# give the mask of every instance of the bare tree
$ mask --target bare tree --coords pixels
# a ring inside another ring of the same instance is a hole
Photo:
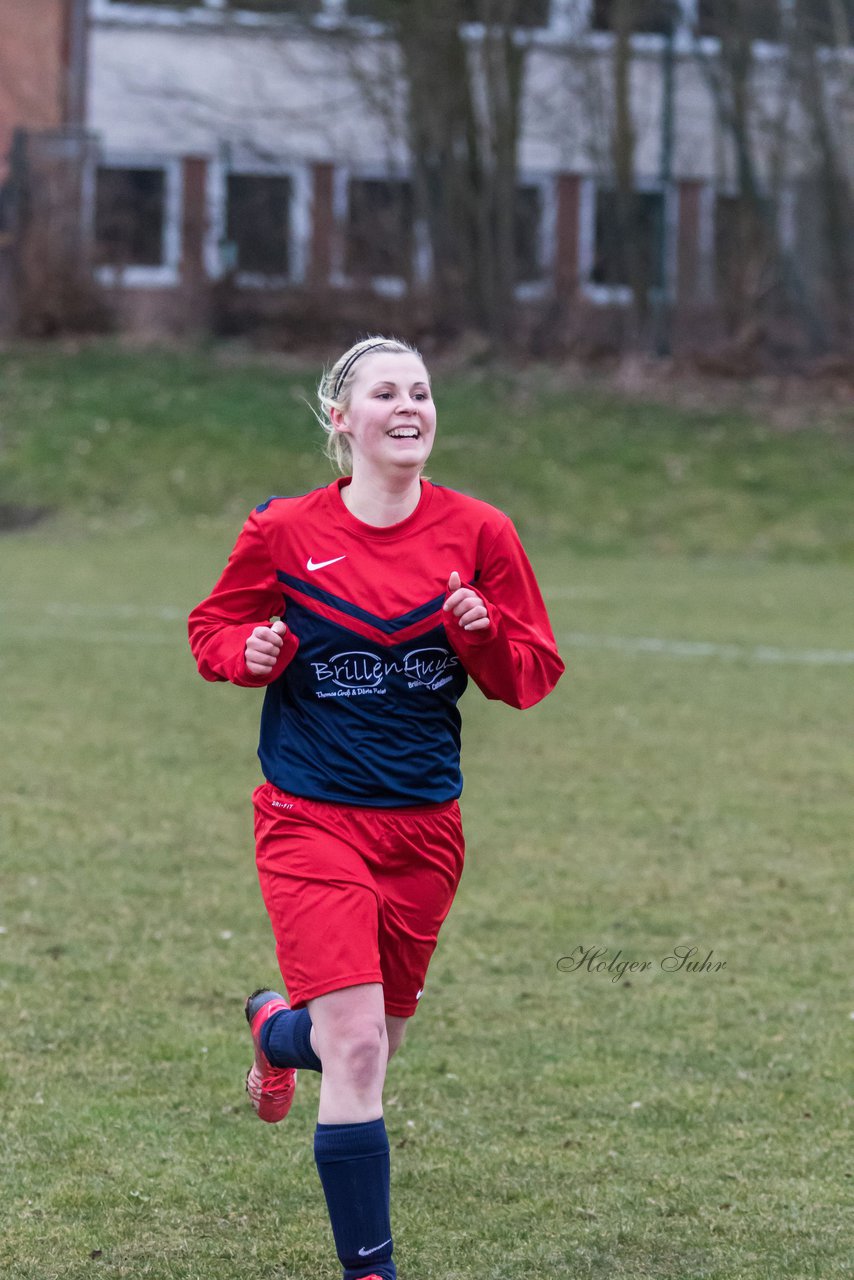
[[[529,28],[544,22],[544,0],[349,0],[346,19],[325,28],[313,22],[280,38],[235,42],[231,56],[245,69],[214,92],[202,75],[188,85],[174,83],[174,69],[143,63],[127,76],[123,91],[144,96],[152,121],[159,109],[165,127],[174,114],[220,139],[223,167],[276,161],[289,126],[300,132],[300,149],[351,169],[345,227],[323,222],[324,272],[337,265],[354,285],[353,306],[361,306],[378,276],[409,284],[400,305],[416,323],[447,339],[467,328],[479,330],[499,349],[518,337],[517,289],[525,216],[530,236],[531,208],[518,198],[518,159],[523,98],[527,143],[550,145],[560,165],[596,175],[596,230],[581,226],[578,259],[587,271],[593,241],[593,283],[627,286],[633,301],[612,327],[613,337],[633,345],[652,340],[650,309],[665,282],[667,189],[674,179],[666,139],[697,129],[710,107],[726,145],[728,191],[718,191],[721,302],[732,335],[760,339],[783,319],[818,353],[851,323],[851,184],[839,117],[841,71],[827,66],[827,30],[845,42],[852,0],[788,0],[793,22],[775,28],[779,0],[698,0],[704,34],[718,34],[717,43],[695,42],[695,58],[672,37],[681,0],[593,0],[594,24],[614,38],[590,40],[579,24],[577,41],[536,41],[537,84],[527,84]],[[792,192],[797,174],[812,176],[809,206],[824,245],[821,271],[795,246]],[[559,206],[558,242],[573,228],[570,205]],[[332,210],[332,178],[317,186],[323,210]],[[688,100],[691,119],[684,124],[666,111]],[[776,53],[757,56],[755,39],[777,40]],[[665,35],[664,47],[635,39],[638,32]],[[702,182],[721,176],[695,168],[689,155],[689,172]],[[826,14],[819,35],[810,26],[819,10]],[[639,162],[652,182],[646,191],[638,181]],[[314,289],[318,313],[331,299]],[[660,136],[662,161],[656,174],[654,157]],[[554,296],[542,315],[558,315]]]
[[[638,240],[635,210],[635,152],[636,142],[631,95],[633,12],[634,0],[615,0],[613,21],[615,38],[612,69],[613,79],[614,119],[612,139],[612,152],[615,182],[618,240],[621,245],[627,283],[631,286],[636,329],[640,330],[646,317],[649,281],[645,279],[642,257]]]
[[[94,160],[94,138],[83,130],[15,131],[9,187],[14,244],[12,251],[18,325],[24,334],[47,337],[64,331],[89,331],[107,328],[108,318],[104,299],[93,278],[90,247],[85,217],[85,175]]]
[[[513,334],[516,273],[515,216],[518,142],[525,49],[514,28],[518,6],[514,0],[376,0],[370,9],[386,23],[401,55],[406,80],[408,139],[418,209],[426,226],[431,260],[434,322],[439,331],[448,334],[469,326],[482,330],[496,347],[506,346]]]
[[[761,320],[783,302],[806,338],[809,350],[816,355],[828,349],[829,339],[826,323],[816,308],[793,248],[783,233],[780,216],[780,190],[770,190],[762,177],[757,144],[757,120],[760,104],[756,83],[755,40],[766,33],[763,23],[774,21],[775,8],[749,0],[716,0],[718,51],[709,55],[698,49],[698,59],[713,101],[717,118],[733,148],[738,199],[731,230],[734,237],[733,268],[726,283],[729,291],[730,317],[735,328]],[[785,88],[791,49],[781,43],[782,56],[777,68],[778,83],[773,97],[781,114],[778,123],[782,177],[787,178],[793,139],[785,118],[791,107]],[[772,28],[773,37],[782,42],[783,32]]]
[[[829,326],[845,344],[850,339],[854,322],[854,209],[850,179],[846,173],[838,120],[833,119],[832,96],[821,50],[828,51],[836,41],[850,45],[854,39],[853,12],[840,0],[829,0],[828,4],[816,5],[813,0],[798,0],[788,29],[795,83],[807,130],[808,183],[801,183],[802,201],[812,207],[813,217],[807,220],[820,249],[812,258],[811,293],[820,308],[827,304]]]

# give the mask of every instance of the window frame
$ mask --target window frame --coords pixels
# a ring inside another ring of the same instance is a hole
[[[838,44],[834,42],[824,43],[819,40],[815,40],[815,47],[820,57],[824,59],[831,58],[835,55],[844,57],[848,61],[854,60],[854,11],[852,11],[850,23],[848,44]],[[797,4],[797,0],[782,0],[784,7],[784,12],[791,12],[792,8]]]
[[[191,4],[165,4],[140,2],[132,3],[128,0],[90,0],[90,18],[94,21],[130,25],[181,27],[189,25],[212,26],[234,25],[251,28],[266,27],[294,28],[306,22],[306,18],[298,14],[284,12],[279,13],[227,7],[226,0],[197,0]],[[308,19],[311,26],[325,29],[340,26],[342,18],[341,0],[319,0],[320,10]]]
[[[558,19],[560,10],[566,6],[566,0],[546,0],[548,11],[546,20],[543,24],[534,26],[514,25],[514,38],[518,43],[527,44],[540,40],[554,32],[555,28],[559,23]],[[465,37],[474,40],[479,40],[484,38],[487,28],[485,23],[478,21],[464,21],[459,28]]]
[[[694,33],[694,25],[698,12],[698,0],[682,0],[687,16],[686,21],[688,38],[692,47],[712,57],[720,52],[720,37],[712,35],[699,35]],[[784,49],[784,42],[757,38],[751,44],[753,56],[756,60],[773,60],[780,57]],[[784,35],[789,13],[795,0],[776,0],[780,24],[781,35]]]
[[[172,287],[179,286],[182,249],[183,186],[183,166],[181,157],[166,156],[143,152],[138,153],[107,150],[96,155],[87,184],[86,198],[88,222],[91,229],[92,245],[96,245],[97,177],[99,169],[142,170],[160,170],[164,172],[164,214],[161,238],[162,262],[155,266],[131,264],[123,267],[107,264],[95,265],[94,272],[96,280],[105,287],[149,288]]]
[[[318,30],[337,30],[348,27],[363,31],[367,35],[384,35],[386,28],[380,19],[348,13],[348,0],[318,0],[319,10],[307,19],[299,14],[269,12],[228,7],[227,0],[197,0],[188,4],[156,3],[152,0],[89,0],[89,17],[93,22],[135,25],[185,26],[190,25],[214,26],[227,24],[245,27],[292,28],[306,24]],[[563,44],[570,41],[581,41],[589,48],[608,50],[614,39],[613,32],[592,30],[593,0],[550,0],[548,22],[543,26],[515,28],[515,39],[521,44]],[[695,50],[714,56],[721,42],[714,36],[695,36],[693,32],[697,0],[677,0],[682,17],[676,28],[675,43],[680,52]],[[659,33],[639,32],[632,35],[633,48],[658,52],[667,37]],[[781,44],[757,39],[754,43],[754,54],[758,59],[779,57]],[[484,37],[485,29],[483,23],[469,22],[460,26],[465,38],[476,42]],[[830,45],[820,45],[821,56],[851,55],[852,45],[848,50]],[[778,0],[782,23],[786,22],[796,0]]]
[[[552,0],[553,5],[565,5],[574,15],[573,19],[562,24],[563,34],[568,38],[581,39],[588,48],[609,51],[615,39],[613,32],[594,30],[592,24],[594,0]],[[676,0],[680,10],[680,19],[676,25],[673,38],[675,50],[681,54],[699,53],[712,58],[720,52],[720,38],[712,35],[696,35],[694,29],[698,8],[698,0]],[[662,33],[636,32],[631,35],[632,46],[636,51],[660,54],[668,37]],[[772,61],[782,56],[785,44],[775,41],[756,39],[752,44],[754,58],[758,61]],[[777,0],[782,30],[796,0]]]
[[[228,7],[227,0],[200,0],[184,5],[177,1],[174,5],[127,0],[89,0],[92,20],[151,25],[180,26],[194,23],[204,25],[220,24],[224,21],[244,26],[287,26],[308,22],[310,26],[322,29],[356,28],[370,35],[383,35],[387,27],[380,18],[348,13],[347,0],[318,0],[319,11],[307,18],[298,14],[267,12]],[[516,37],[522,42],[538,41],[566,30],[565,12],[578,4],[579,0],[548,0],[550,10],[548,21],[544,26],[515,28]],[[482,23],[463,23],[460,28],[468,38],[481,39],[485,30]]]
[[[598,39],[604,38],[610,41],[614,39],[614,32],[607,29],[598,29],[593,26],[595,11],[595,0],[584,0],[584,5],[586,21],[586,31],[590,37]],[[688,24],[688,11],[692,6],[694,0],[673,0],[679,11],[674,33],[677,38]],[[637,31],[631,33],[632,42],[655,41],[658,48],[668,37],[665,33],[654,31]]]
[[[597,198],[599,191],[614,190],[613,184],[589,175],[581,181],[579,220],[579,277],[582,296],[597,306],[631,306],[634,300],[632,286],[627,284],[596,284],[591,278],[596,259],[596,228]],[[668,253],[664,268],[665,276],[663,283],[650,286],[647,297],[653,304],[674,296],[677,284],[678,260],[679,196],[678,185],[674,183],[664,186],[660,179],[640,177],[634,182],[633,193],[640,195],[659,194],[663,199],[663,215],[668,234]]]
[[[595,29],[593,25],[594,7],[594,0],[578,0],[580,31],[580,38],[587,47],[604,51],[611,51],[615,41],[615,35],[613,31]],[[681,50],[693,46],[695,42],[691,32],[691,23],[693,16],[693,0],[676,0],[680,12],[673,36],[674,45]],[[633,32],[630,37],[632,48],[639,52],[648,51],[660,53],[669,37],[664,33],[651,32]]]
[[[717,302],[717,265],[716,246],[717,224],[717,196],[724,193],[714,179],[704,181],[700,187],[696,245],[697,261],[696,293],[698,301],[704,304],[713,305]]]
[[[350,209],[350,181],[405,182],[414,185],[410,167],[393,168],[361,165],[354,167],[336,167],[333,177],[333,218],[336,230],[334,240],[330,283],[335,287],[346,289],[356,288],[363,282],[347,272],[347,237]],[[413,252],[410,280],[403,276],[372,276],[365,279],[372,292],[384,297],[398,298],[407,296],[411,283],[414,288],[429,282],[432,266],[432,259],[425,225],[416,213],[413,219]]]
[[[288,177],[291,183],[291,195],[288,222],[288,258],[291,268],[289,272],[270,274],[236,270],[233,278],[238,287],[250,289],[275,289],[302,284],[306,279],[312,230],[311,221],[312,186],[310,168],[305,164],[291,161],[269,162],[247,156],[234,159],[220,157],[209,161],[207,176],[207,225],[204,248],[204,257],[207,274],[213,280],[222,280],[230,272],[222,249],[227,242],[227,208],[228,188],[227,179],[230,174],[263,177]]]
[[[737,185],[731,182],[713,182],[708,183],[708,222],[704,232],[709,238],[704,244],[709,256],[708,279],[711,299],[715,304],[720,303],[719,275],[720,265],[717,253],[718,219],[718,198],[738,199],[742,194]],[[787,253],[797,252],[797,191],[793,184],[786,182],[776,196],[767,191],[762,193],[764,199],[770,203],[773,211],[773,225],[780,248]]]
[[[513,290],[518,301],[538,300],[554,292],[556,275],[557,223],[558,203],[556,174],[520,170],[516,176],[516,188],[536,187],[540,192],[541,208],[537,238],[537,260],[542,273],[539,279],[519,280]]]

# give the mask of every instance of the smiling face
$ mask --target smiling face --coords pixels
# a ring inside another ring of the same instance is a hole
[[[361,357],[349,390],[349,400],[343,410],[332,409],[331,418],[336,431],[347,436],[351,449],[354,475],[359,471],[378,475],[403,468],[418,472],[422,469],[432,449],[436,426],[436,413],[427,372],[423,362],[412,353],[379,352]]]

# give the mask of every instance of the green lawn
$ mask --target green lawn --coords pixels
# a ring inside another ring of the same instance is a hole
[[[853,434],[843,421],[781,436],[746,417],[684,414],[581,393],[536,390],[530,378],[455,381],[439,392],[442,441],[430,473],[509,508],[525,533],[570,670],[553,697],[524,716],[468,692],[464,702],[468,867],[406,1046],[389,1071],[387,1119],[392,1145],[396,1252],[402,1280],[828,1280],[851,1275],[852,797],[854,754]],[[77,354],[23,349],[0,357],[0,503],[56,507],[50,521],[0,539],[0,995],[0,1274],[18,1280],[96,1277],[172,1280],[336,1280],[335,1258],[311,1153],[318,1080],[305,1073],[291,1117],[277,1129],[259,1124],[241,1091],[250,1049],[241,1004],[249,989],[277,979],[271,935],[254,877],[249,804],[260,693],[201,682],[185,643],[184,615],[212,584],[247,508],[272,492],[298,491],[327,479],[302,395],[313,377],[228,361],[222,353],[133,355],[100,345]],[[558,964],[581,946],[651,966],[623,977]],[[715,973],[666,972],[660,961],[683,945],[726,965]]]

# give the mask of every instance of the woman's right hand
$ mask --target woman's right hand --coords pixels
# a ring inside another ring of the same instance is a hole
[[[245,647],[245,661],[247,669],[253,676],[260,677],[267,675],[273,670],[282,648],[283,638],[287,631],[287,625],[280,619],[275,619],[270,626],[263,625],[256,627],[248,638]]]

